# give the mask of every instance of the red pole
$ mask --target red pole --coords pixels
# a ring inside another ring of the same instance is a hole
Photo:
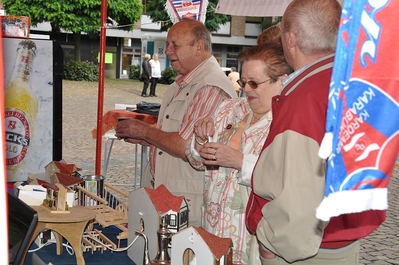
[[[0,97],[0,109],[2,110],[0,113],[0,120],[2,121],[0,125],[0,140],[1,144],[0,151],[0,198],[0,231],[6,231],[8,228],[7,207],[8,209],[7,199],[6,194],[7,196],[6,186],[7,181],[6,162],[5,146],[6,144],[5,139],[5,135],[4,124],[5,126],[4,117],[4,111],[5,107],[4,100],[4,78],[3,51],[2,40],[0,37],[0,90],[1,88]],[[8,248],[9,248],[8,241],[7,237],[0,241],[0,264],[9,264],[9,259]],[[0,34],[2,34],[1,28],[0,30]]]
[[[104,65],[105,61],[106,39],[106,28],[105,26],[107,14],[107,0],[102,0],[101,9],[100,35],[100,55],[99,74],[98,97],[97,122],[96,148],[95,173],[97,175],[101,175],[101,165],[102,143],[102,125],[103,109],[104,87]]]

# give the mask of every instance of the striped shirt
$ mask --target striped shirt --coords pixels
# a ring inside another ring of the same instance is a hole
[[[216,86],[206,85],[199,90],[195,96],[183,118],[183,120],[179,130],[179,134],[183,139],[187,140],[191,138],[193,134],[194,129],[194,125],[197,120],[203,117],[207,117],[211,116],[216,109],[225,99],[229,99],[230,97],[225,91],[220,88]],[[190,84],[195,76],[198,69],[204,62],[199,65],[192,71],[185,76],[179,75],[176,77],[175,81],[179,88],[174,98],[181,92],[183,88]],[[155,146],[151,146],[150,149],[149,164],[150,162],[150,169],[152,176],[155,176],[155,163],[156,151],[157,151]],[[162,124],[163,120],[160,120],[158,129],[162,130]]]

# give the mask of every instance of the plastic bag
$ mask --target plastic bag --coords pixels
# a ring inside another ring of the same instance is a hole
[[[137,108],[135,111],[136,112],[148,114],[158,116],[161,105],[160,103],[150,102],[142,101],[136,104]]]

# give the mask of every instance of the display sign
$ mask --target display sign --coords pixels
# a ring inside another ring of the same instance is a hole
[[[205,24],[206,15],[206,11],[208,4],[208,0],[183,0],[177,1],[171,0],[167,0],[165,6],[167,12],[172,22],[175,23],[179,21],[184,18],[189,18],[197,20]]]
[[[5,37],[14,37],[29,38],[30,28],[30,18],[25,16],[0,16],[2,24],[2,36]]]
[[[29,175],[43,171],[46,165],[52,161],[62,159],[62,72],[62,52],[60,46],[51,40],[44,40],[13,38],[3,38],[3,50],[5,85],[5,116],[4,123],[6,132],[5,137],[7,176],[8,181],[26,181]]]

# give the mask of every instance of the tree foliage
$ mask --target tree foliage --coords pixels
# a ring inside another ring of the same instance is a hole
[[[149,15],[153,22],[161,22],[161,31],[165,31],[173,25],[170,19],[164,6],[165,6],[166,0],[147,0],[147,14]],[[214,11],[219,0],[209,0],[208,3],[206,16],[205,25],[210,32],[215,32],[219,30],[221,24],[225,24],[228,20],[228,16],[223,14],[218,14],[214,12]]]
[[[32,26],[36,26],[40,22],[50,22],[52,29],[52,39],[61,29],[74,33],[74,36],[80,35],[81,31],[91,34],[98,34],[100,29],[101,15],[101,0],[53,0],[49,1],[37,0],[2,0],[6,13],[9,15],[30,17]],[[110,17],[121,25],[127,25],[118,29],[129,31],[133,29],[133,23],[140,19],[143,8],[140,0],[107,0],[107,17]]]

